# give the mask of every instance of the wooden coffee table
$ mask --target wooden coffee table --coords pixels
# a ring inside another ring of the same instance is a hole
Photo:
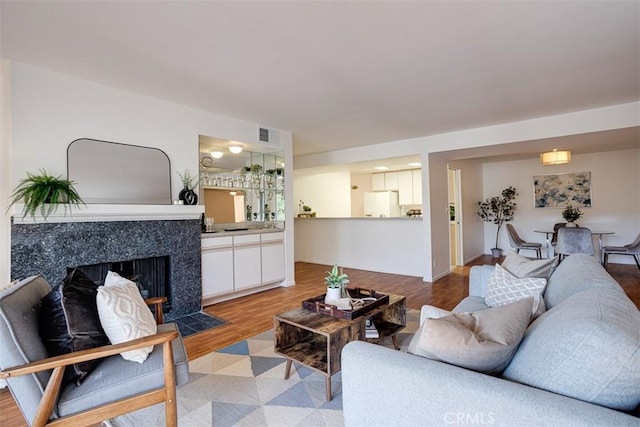
[[[326,397],[328,401],[332,399],[331,376],[341,370],[341,362],[340,358],[342,349],[348,342],[355,340],[365,340],[370,342],[379,343],[386,339],[391,337],[395,349],[399,349],[396,333],[406,326],[406,300],[404,296],[390,294],[389,303],[374,309],[363,316],[352,320],[342,319],[300,308],[283,313],[274,316],[274,351],[288,359],[285,370],[285,379],[289,378],[292,362],[296,361],[325,375]],[[366,318],[371,318],[379,333],[379,338],[373,339],[365,339],[365,322]]]

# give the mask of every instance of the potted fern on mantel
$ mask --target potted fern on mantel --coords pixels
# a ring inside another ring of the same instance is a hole
[[[478,202],[479,208],[478,215],[486,222],[491,222],[497,225],[495,246],[491,249],[493,258],[501,257],[502,250],[498,246],[499,235],[502,225],[506,222],[512,221],[516,208],[515,198],[518,194],[515,188],[510,186],[503,190],[500,196],[489,197],[482,202]]]
[[[75,182],[50,175],[44,169],[40,169],[40,174],[34,174],[27,172],[27,178],[21,180],[13,191],[11,195],[12,200],[9,206],[10,207],[20,202],[23,202],[22,219],[28,215],[35,219],[37,213],[40,213],[46,222],[48,216],[57,211],[58,207],[61,205],[65,208],[65,213],[73,207],[78,207],[85,204],[74,187]]]

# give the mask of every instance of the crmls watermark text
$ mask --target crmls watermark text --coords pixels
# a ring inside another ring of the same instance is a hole
[[[490,425],[495,423],[495,413],[491,412],[449,412],[444,415],[444,419],[445,423],[449,424],[470,425]]]

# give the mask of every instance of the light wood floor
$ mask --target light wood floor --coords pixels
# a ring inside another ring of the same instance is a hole
[[[324,293],[324,277],[329,266],[305,263],[295,263],[296,286],[274,289],[206,307],[204,311],[228,321],[226,325],[185,338],[185,344],[190,360],[273,328],[273,315],[299,307],[302,300]],[[468,294],[468,273],[471,265],[496,263],[496,259],[485,256],[464,267],[455,268],[451,274],[432,283],[425,283],[420,278],[350,269],[344,269],[351,281],[350,286],[373,289],[377,291],[406,295],[408,308],[418,309],[423,305],[428,304],[447,309],[451,309]],[[631,300],[640,308],[640,270],[634,265],[609,264],[608,271],[620,283]],[[26,425],[9,392],[5,390],[0,393],[0,427],[22,427]]]

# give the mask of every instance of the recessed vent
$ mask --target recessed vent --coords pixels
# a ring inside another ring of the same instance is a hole
[[[278,145],[279,141],[278,132],[274,130],[262,127],[258,127],[258,141],[265,144],[274,145]]]

